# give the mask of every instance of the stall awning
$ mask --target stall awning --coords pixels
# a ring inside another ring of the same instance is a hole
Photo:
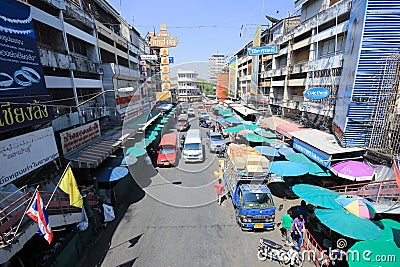
[[[253,114],[259,114],[259,112],[253,109],[246,107],[242,105],[238,106],[234,105],[236,106],[230,106],[232,109],[241,114],[244,116],[247,116]]]
[[[364,148],[354,147],[343,147],[338,144],[334,135],[319,130],[313,129],[308,129],[301,131],[293,132],[289,133],[295,138],[314,147],[315,148],[330,155],[364,151]]]
[[[71,163],[71,167],[76,168],[96,168],[117,149],[121,142],[120,140],[107,140],[100,138],[81,149],[72,153],[65,155],[65,156]]]
[[[270,116],[272,117],[264,117],[260,118],[259,122],[258,122],[261,126],[269,129],[275,131],[277,126],[283,124],[285,124],[290,123],[290,122],[275,116]]]
[[[303,128],[299,125],[292,123],[284,123],[282,124],[278,124],[280,125],[276,126],[276,132],[277,132],[291,139],[293,138],[292,134],[289,133],[294,132],[306,130],[310,129],[308,128]]]

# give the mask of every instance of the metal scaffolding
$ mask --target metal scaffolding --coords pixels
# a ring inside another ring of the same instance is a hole
[[[379,153],[389,155],[392,157],[399,155],[400,149],[400,93],[399,89],[400,69],[400,54],[390,56],[386,59],[382,70],[382,74],[379,80],[378,89],[378,93],[376,97],[377,105],[372,120],[372,129],[370,141],[368,145],[369,149]]]

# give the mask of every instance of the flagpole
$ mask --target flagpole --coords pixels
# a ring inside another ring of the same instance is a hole
[[[38,184],[34,192],[32,197],[29,202],[29,204],[28,204],[26,209],[25,210],[21,219],[19,222],[19,223],[15,231],[12,240],[11,238],[11,242],[13,242],[19,229],[22,222],[26,213],[31,206],[33,201],[34,201],[35,197],[39,187],[39,186]]]
[[[55,192],[59,186],[61,182],[61,181],[69,167],[70,167],[70,162],[68,162],[68,163],[56,186],[49,199],[47,204],[46,204],[45,208],[46,210],[53,197],[55,193]]]

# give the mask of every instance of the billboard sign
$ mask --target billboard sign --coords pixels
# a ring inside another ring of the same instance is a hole
[[[178,40],[176,36],[170,36],[170,35],[166,30],[166,24],[161,24],[160,27],[160,32],[159,32],[156,37],[153,32],[150,32],[146,35],[149,39],[149,46],[152,48],[163,48],[176,47],[178,43]]]
[[[295,138],[293,144],[293,148],[316,162],[329,169],[330,168],[331,160],[331,155],[325,153]]]
[[[28,133],[8,139],[0,141],[0,165],[3,167],[0,175],[0,186],[5,185],[21,177],[59,157],[52,126],[51,127]]]
[[[229,72],[228,93],[229,96],[232,97],[236,99],[237,97],[237,56],[235,56],[230,60],[229,65]]]
[[[318,100],[326,98],[330,95],[330,90],[329,90],[325,88],[319,87],[315,87],[309,89],[304,92],[304,96],[309,99],[314,100]]]
[[[0,95],[47,95],[47,90],[45,84],[42,66],[40,62],[40,57],[38,52],[36,39],[32,20],[31,7],[19,1],[11,0],[2,0],[0,3],[0,57]]]
[[[32,125],[36,125],[42,123],[52,120],[54,116],[52,107],[48,107],[42,103],[47,103],[51,102],[50,96],[28,96],[24,97],[11,97],[3,99],[0,105],[0,133],[9,131],[25,127]]]
[[[252,56],[257,55],[271,55],[278,54],[278,46],[263,46],[261,47],[256,47],[248,48],[248,55]]]
[[[69,153],[94,140],[100,137],[101,135],[99,121],[96,121],[89,123],[73,129],[60,133],[60,136],[63,153],[64,155]]]

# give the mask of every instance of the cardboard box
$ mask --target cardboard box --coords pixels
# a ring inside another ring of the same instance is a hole
[[[245,169],[246,165],[246,162],[244,158],[240,156],[238,156],[234,158],[233,161],[233,162],[237,169]]]
[[[266,157],[262,156],[261,159],[261,167],[264,169],[269,169],[270,163],[268,159]]]

